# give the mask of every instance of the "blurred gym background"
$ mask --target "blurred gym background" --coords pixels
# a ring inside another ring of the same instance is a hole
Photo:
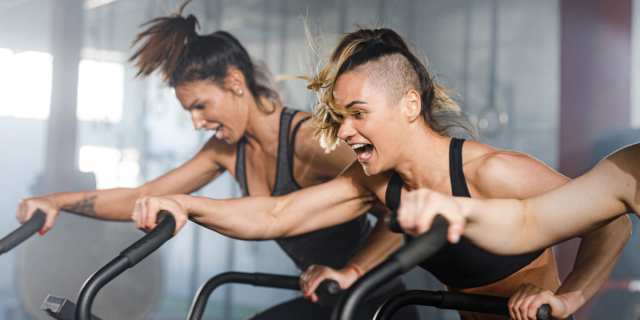
[[[184,11],[198,17],[202,34],[224,29],[239,38],[255,59],[264,61],[274,74],[308,74],[318,61],[309,48],[304,26],[321,38],[321,47],[327,54],[342,32],[352,31],[355,25],[393,28],[424,52],[438,78],[461,94],[461,102],[481,132],[481,141],[495,147],[526,152],[571,178],[580,175],[613,150],[640,139],[640,56],[640,0],[548,0],[544,1],[472,0],[194,0]],[[188,113],[180,107],[171,89],[156,78],[134,80],[135,71],[126,61],[132,53],[130,45],[143,22],[175,12],[183,0],[0,0],[0,232],[2,236],[18,226],[14,214],[19,199],[55,192],[96,188],[135,187],[176,167],[192,157],[209,135],[194,130]],[[107,319],[185,319],[192,297],[200,284],[215,275],[228,270],[296,274],[295,267],[273,242],[248,242],[231,240],[191,224],[153,256],[104,289],[96,301],[94,313]],[[130,223],[108,223],[62,214],[53,230],[43,237],[37,236],[0,259],[0,320],[48,319],[39,308],[47,292],[74,299],[84,279],[142,234]],[[636,231],[605,289],[577,315],[578,319],[640,319],[640,240]],[[207,309],[207,319],[243,319],[257,311],[298,295],[289,291],[261,289],[237,285],[224,287],[214,293]],[[315,101],[300,79],[280,81],[287,106],[308,111]],[[238,197],[239,193],[232,177],[227,173],[196,194],[216,198]],[[578,239],[555,248],[563,277],[572,267]],[[411,287],[439,289],[438,282],[419,269],[407,275]],[[454,312],[424,309],[420,312],[425,319],[458,319]]]

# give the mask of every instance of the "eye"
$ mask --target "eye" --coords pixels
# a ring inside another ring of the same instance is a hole
[[[199,104],[201,105],[197,105],[193,108],[199,110],[204,110],[205,106],[204,104]]]
[[[356,119],[361,119],[363,117],[364,113],[362,110],[357,110],[359,111],[355,111],[353,114]]]

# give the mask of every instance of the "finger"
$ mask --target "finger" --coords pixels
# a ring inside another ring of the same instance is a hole
[[[527,320],[535,319],[535,315],[532,317],[529,316],[530,312],[530,308],[531,302],[535,299],[536,295],[531,295],[524,298],[519,308],[522,319]]]
[[[180,217],[176,219],[176,227],[174,232],[173,235],[174,236],[182,229],[187,222],[188,220],[185,216],[181,215]],[[198,227],[200,226],[195,226]]]
[[[316,293],[312,293],[311,296],[311,300],[314,304],[315,303],[318,301],[318,297],[317,297]]]
[[[546,303],[550,303],[551,296],[548,294],[541,293],[541,294],[536,295],[532,300],[529,305],[529,309],[527,313],[527,316],[531,319],[536,319],[537,315],[537,311],[542,305]]]
[[[136,225],[137,228],[141,230],[142,230],[142,227],[140,221],[141,212],[142,208],[141,209],[140,199],[137,199],[135,204],[133,213],[132,214],[132,219]]]
[[[45,223],[40,231],[40,235],[43,235],[53,227],[56,218],[58,214],[57,210],[56,210],[47,209],[42,211],[45,212],[46,216]]]

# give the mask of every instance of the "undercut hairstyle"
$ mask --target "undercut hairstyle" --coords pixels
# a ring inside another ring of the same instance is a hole
[[[263,96],[275,103],[282,104],[279,87],[268,69],[263,65],[254,63],[246,50],[235,37],[224,31],[217,31],[208,35],[198,35],[196,30],[199,26],[197,19],[194,15],[182,16],[183,9],[192,0],[188,0],[181,5],[178,12],[170,16],[156,18],[140,26],[149,26],[144,32],[140,33],[134,41],[132,47],[142,43],[140,48],[129,59],[139,70],[136,77],[146,77],[157,71],[161,72],[164,81],[173,87],[190,82],[208,80],[224,89],[224,82],[230,70],[239,70],[244,76],[246,86],[255,100],[260,110],[269,113],[275,110],[267,110],[258,97]]]
[[[330,56],[327,65],[314,77],[300,77],[309,81],[307,88],[317,93],[319,101],[314,110],[313,122],[316,126],[315,136],[327,153],[333,150],[340,142],[338,132],[343,117],[348,113],[336,106],[333,95],[335,85],[339,77],[348,72],[355,72],[367,77],[369,83],[383,92],[389,103],[396,104],[411,90],[417,91],[421,98],[421,116],[430,129],[443,136],[451,136],[450,128],[463,128],[473,139],[477,139],[477,132],[452,96],[455,92],[441,84],[431,75],[423,63],[414,55],[404,39],[393,30],[386,29],[360,29],[344,36]]]

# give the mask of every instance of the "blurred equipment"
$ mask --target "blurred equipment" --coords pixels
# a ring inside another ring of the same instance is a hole
[[[109,257],[117,255],[121,250],[138,239],[142,233],[133,225],[119,222],[107,222],[61,213],[52,229],[43,236],[35,237],[19,248],[17,266],[17,289],[24,308],[33,319],[50,320],[48,316],[40,310],[44,298],[49,294],[75,298],[79,289],[87,278],[103,265],[109,261]],[[107,319],[145,319],[152,311],[160,295],[162,284],[160,255],[155,253],[108,285],[95,300],[93,311]]]

